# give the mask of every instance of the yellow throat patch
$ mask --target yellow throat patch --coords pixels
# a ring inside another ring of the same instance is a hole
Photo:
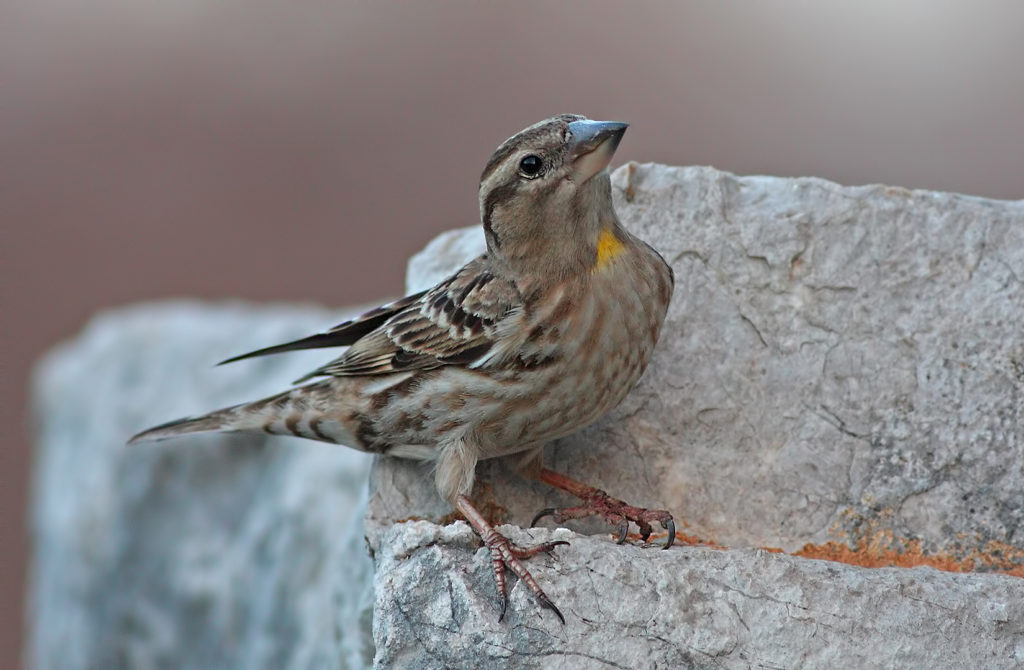
[[[623,242],[618,239],[612,230],[605,228],[600,232],[597,245],[597,255],[595,264],[591,271],[596,272],[602,270],[610,264],[613,259],[625,251],[625,246]]]

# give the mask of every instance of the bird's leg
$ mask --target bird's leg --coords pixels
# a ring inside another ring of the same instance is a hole
[[[664,548],[672,547],[675,537],[675,524],[672,516],[668,511],[648,509],[631,506],[621,500],[610,497],[606,492],[545,468],[540,468],[536,475],[539,480],[569,493],[583,501],[583,505],[566,508],[549,508],[542,510],[533,520],[530,526],[535,526],[540,519],[550,515],[557,522],[594,515],[604,518],[608,523],[617,526],[619,533],[618,544],[624,543],[628,532],[628,522],[633,521],[639,528],[642,537],[646,543],[652,532],[651,522],[657,521],[669,534]]]
[[[488,548],[492,558],[492,563],[496,585],[502,602],[499,622],[503,619],[507,606],[507,597],[505,577],[505,569],[508,568],[518,576],[534,595],[542,606],[552,610],[564,625],[566,623],[563,615],[543,591],[528,570],[522,565],[521,561],[531,558],[539,553],[552,551],[556,546],[569,544],[564,541],[554,541],[527,548],[519,547],[495,530],[476,509],[466,495],[458,495],[456,499],[456,507],[475,529]]]

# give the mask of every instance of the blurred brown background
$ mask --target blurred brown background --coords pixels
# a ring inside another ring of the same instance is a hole
[[[855,3],[737,2],[595,4],[518,2],[512,5],[229,1],[27,0],[0,9],[0,208],[3,318],[0,477],[0,667],[15,667],[20,643],[27,557],[26,508],[30,459],[26,387],[34,358],[73,333],[98,309],[173,296],[357,303],[400,293],[406,257],[441,230],[476,222],[476,179],[489,153],[505,137],[540,118],[566,111],[632,123],[617,159],[710,165],[744,174],[815,175],[850,184],[878,182],[1004,198],[1024,197],[1024,3],[860,2]]]

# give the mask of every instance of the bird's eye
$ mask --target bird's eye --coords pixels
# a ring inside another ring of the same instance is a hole
[[[523,176],[531,179],[536,177],[540,174],[542,166],[542,161],[537,155],[526,155],[520,162],[519,167],[520,172]]]

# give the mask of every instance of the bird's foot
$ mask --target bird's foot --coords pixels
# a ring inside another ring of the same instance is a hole
[[[460,495],[455,503],[457,507],[475,529],[488,548],[491,555],[496,586],[501,599],[501,610],[499,621],[503,620],[507,607],[508,600],[505,573],[506,569],[511,570],[530,590],[541,605],[554,612],[564,626],[566,622],[564,616],[544,592],[522,562],[541,553],[549,553],[557,546],[569,544],[564,541],[554,541],[530,547],[520,547],[495,530],[475,508],[466,496]]]
[[[646,543],[653,531],[652,522],[657,522],[668,532],[665,549],[673,545],[675,538],[675,525],[673,517],[668,511],[642,508],[633,506],[610,496],[604,491],[571,479],[554,471],[542,469],[538,477],[546,483],[566,491],[581,499],[584,503],[578,506],[565,508],[547,508],[538,513],[530,524],[534,527],[541,518],[551,516],[557,524],[570,519],[592,516],[599,516],[612,525],[617,527],[619,536],[617,541],[620,545],[626,541],[630,520],[639,527],[641,536]]]

